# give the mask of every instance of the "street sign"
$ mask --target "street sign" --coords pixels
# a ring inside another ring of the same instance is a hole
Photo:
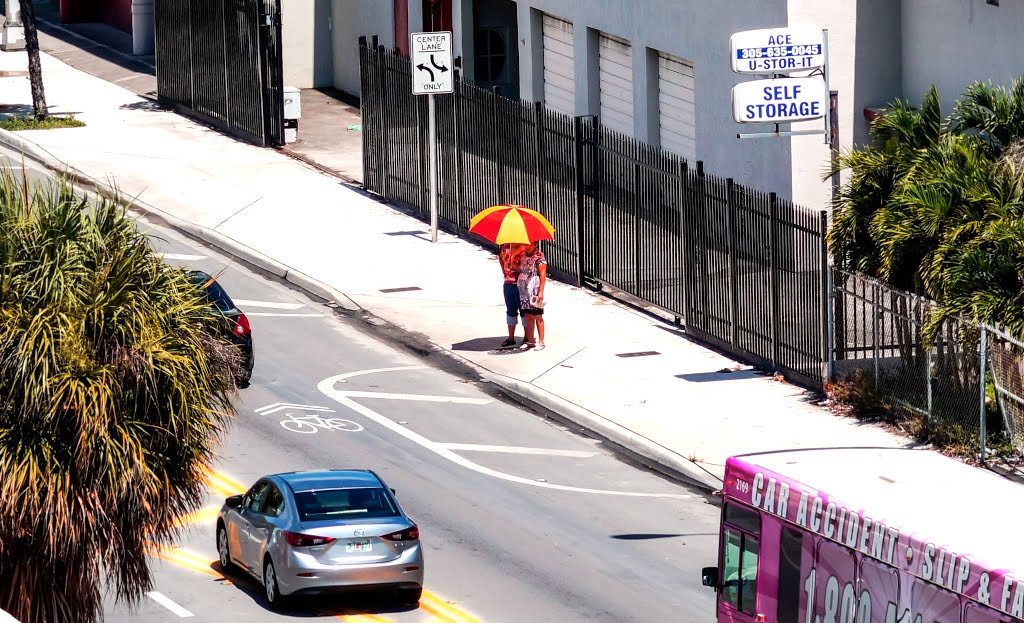
[[[453,93],[454,79],[451,32],[423,32],[410,34],[411,46],[413,93],[417,95],[428,95]]]
[[[730,39],[732,70],[737,73],[750,74],[778,74],[812,70],[825,66],[825,47],[823,30],[807,27],[752,30],[734,33]]]
[[[749,81],[735,85],[732,90],[733,118],[737,123],[785,123],[817,119],[825,116],[829,105],[829,96],[826,82],[820,77],[807,77],[805,78],[783,78]]]

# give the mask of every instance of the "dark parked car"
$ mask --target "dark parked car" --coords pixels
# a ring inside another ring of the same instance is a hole
[[[236,345],[240,350],[242,357],[241,369],[237,377],[237,383],[241,388],[249,385],[254,365],[254,354],[253,341],[249,321],[243,312],[237,307],[223,288],[211,275],[200,271],[189,271],[188,276],[193,283],[204,289],[212,310],[224,318],[223,331],[224,337]]]

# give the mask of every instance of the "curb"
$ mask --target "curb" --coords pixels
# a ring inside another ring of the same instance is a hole
[[[122,195],[131,208],[191,237],[199,240],[237,259],[282,279],[319,298],[333,303],[349,312],[361,312],[365,311],[348,296],[319,282],[307,275],[269,257],[221,233],[181,219],[136,198],[127,198]],[[21,152],[23,156],[36,161],[52,171],[69,176],[79,185],[93,188],[96,192],[108,197],[115,196],[115,189],[84,174],[54,156],[42,148],[10,131],[0,129],[0,144]]]
[[[604,417],[532,384],[504,375],[498,374],[449,350],[432,343],[434,347],[477,373],[480,378],[500,388],[518,400],[585,429],[612,443],[641,463],[674,479],[695,487],[706,493],[716,493],[721,487],[720,480],[685,457]],[[346,295],[223,234],[181,219],[135,198],[129,200],[132,208],[145,215],[157,219],[167,226],[205,243],[228,255],[284,280],[313,296],[332,302],[345,311],[363,313],[367,311]],[[0,143],[43,165],[51,171],[69,176],[79,185],[90,187],[103,196],[115,196],[115,189],[82,173],[35,144],[7,130],[0,130]]]
[[[530,383],[496,373],[465,359],[467,364],[481,371],[481,377],[532,405],[556,415],[593,433],[617,446],[646,466],[709,494],[714,494],[721,490],[722,481],[688,459],[652,440],[583,407]]]

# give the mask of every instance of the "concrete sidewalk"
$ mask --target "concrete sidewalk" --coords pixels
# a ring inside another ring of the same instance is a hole
[[[430,346],[469,363],[486,379],[644,457],[646,463],[711,490],[719,489],[726,457],[747,452],[810,447],[908,447],[914,443],[875,426],[831,415],[800,388],[772,379],[692,341],[676,327],[611,301],[608,297],[556,282],[547,291],[547,348],[540,352],[497,349],[505,333],[500,271],[493,254],[468,242],[441,232],[438,244],[431,244],[426,224],[277,151],[243,144],[156,106],[120,87],[77,70],[50,56],[43,57],[48,98],[58,111],[74,112],[88,125],[83,128],[0,134],[0,141],[60,170],[67,166],[89,179],[116,185],[125,195],[138,197],[138,207],[242,259],[247,260],[357,314],[393,324]],[[23,77],[0,78],[4,99],[31,102],[28,81]],[[24,69],[24,53],[0,53],[0,70]],[[256,376],[273,375],[257,365]]]

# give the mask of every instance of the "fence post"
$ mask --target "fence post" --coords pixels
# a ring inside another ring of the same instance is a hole
[[[542,213],[545,213],[545,201],[544,184],[542,173],[545,169],[542,163],[544,155],[544,108],[542,102],[535,102],[534,107],[536,161],[535,162],[535,173],[537,202],[536,209]]]
[[[634,276],[635,282],[633,294],[642,298],[642,262],[641,207],[643,203],[643,191],[642,174],[643,170],[639,162],[635,162],[633,168],[634,179],[633,203],[634,230],[633,235],[633,248]],[[641,156],[638,152],[636,156]]]
[[[981,330],[979,354],[979,423],[980,453],[979,460],[984,464],[986,459],[987,426],[986,417],[987,413],[986,404],[986,384],[987,362],[987,339],[988,329],[985,325],[981,325]]]
[[[729,284],[729,311],[730,333],[730,343],[735,346],[739,341],[739,334],[737,318],[738,302],[736,236],[736,209],[735,186],[733,178],[727,178],[727,243],[729,266],[728,274]]]
[[[497,203],[501,204],[506,202],[504,173],[505,174],[501,156],[503,152],[500,142],[498,100],[501,92],[500,87],[496,86],[492,88],[492,139],[495,168],[495,178],[497,182],[498,191]]]
[[[821,290],[821,317],[823,329],[822,340],[822,365],[824,363],[826,380],[831,381],[832,337],[832,308],[830,303],[831,293],[831,279],[827,241],[828,221],[828,214],[827,210],[820,210],[819,215]]]
[[[690,294],[689,290],[692,279],[690,256],[692,251],[689,236],[688,218],[691,212],[688,162],[682,158],[678,168],[679,182],[679,198],[680,250],[682,274],[682,327],[687,330],[690,317]]]
[[[584,268],[585,236],[584,232],[585,220],[585,203],[584,156],[583,117],[577,115],[574,119],[573,129],[574,139],[575,177],[575,193],[577,236],[577,252],[576,256],[577,284],[581,289],[584,285]]]
[[[372,43],[372,50],[373,64],[376,70],[375,83],[371,96],[376,103],[375,124],[376,128],[379,133],[380,188],[381,196],[389,199],[393,199],[390,192],[391,187],[390,172],[390,148],[388,144],[388,129],[395,125],[387,118],[392,107],[386,104],[386,90],[385,71],[383,59],[384,48],[378,44],[378,36],[373,34]],[[419,164],[419,155],[417,151],[417,164]]]
[[[707,181],[703,161],[697,161],[697,177],[698,189],[695,195],[695,202],[700,204],[700,237],[701,241],[700,256],[701,273],[698,280],[701,288],[700,302],[701,306],[701,317],[704,322],[700,329],[705,332],[710,331],[710,323],[708,319],[710,311],[710,273],[708,263],[709,255],[708,248],[709,244],[708,223],[708,202]]]
[[[458,63],[454,63],[453,71],[454,85],[452,97],[453,107],[454,165],[456,210],[455,215],[458,222],[456,228],[460,237],[467,235],[462,229],[468,230],[470,219],[464,207],[464,200],[462,161],[463,152],[462,143],[461,105],[462,101],[462,80],[461,71]]]
[[[879,324],[879,305],[878,301],[879,295],[879,287],[877,283],[872,282],[872,333],[873,353],[874,385],[876,392],[879,384],[879,339],[878,334],[880,329]]]
[[[933,398],[933,381],[932,368],[933,364],[932,355],[932,348],[926,346],[926,356],[925,360],[926,366],[927,416],[927,422],[930,430],[934,425]]]
[[[777,367],[780,357],[779,341],[780,325],[779,302],[779,269],[777,257],[777,240],[776,236],[778,220],[778,200],[776,192],[770,192],[769,197],[769,208],[770,212],[769,227],[770,284],[770,309],[771,331],[771,362],[773,367]]]
[[[360,116],[363,130],[362,153],[363,184],[365,189],[372,191],[374,186],[370,176],[371,166],[369,156],[371,147],[367,143],[372,130],[368,128],[368,117],[370,90],[369,56],[366,36],[361,36],[357,39],[360,58],[360,73],[361,81]]]

